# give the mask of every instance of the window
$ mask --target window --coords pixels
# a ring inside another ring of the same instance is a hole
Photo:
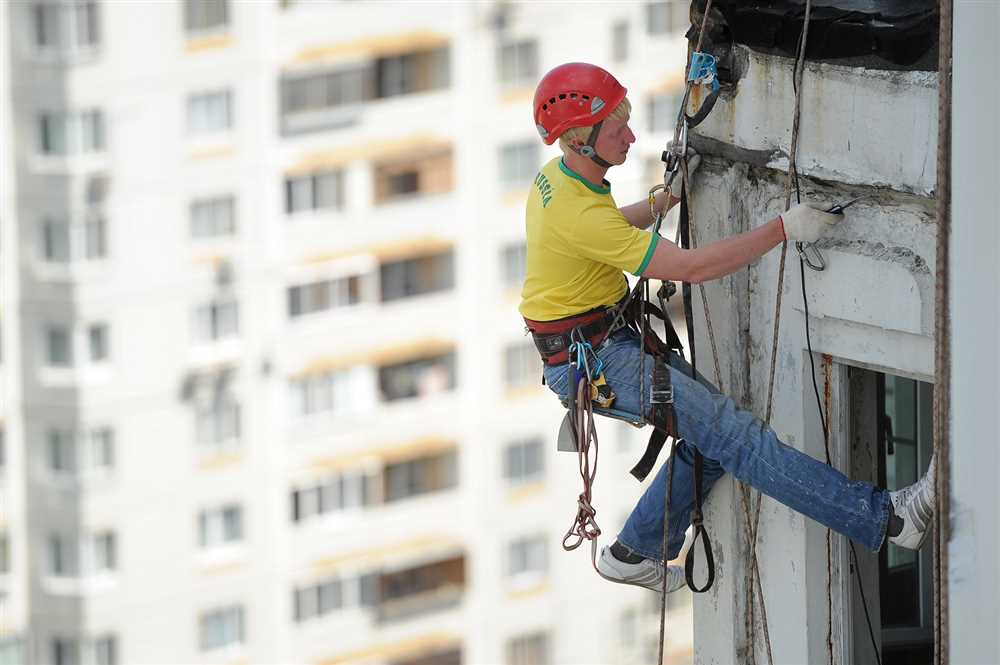
[[[84,240],[84,250],[83,255],[86,260],[96,260],[107,256],[106,221],[102,215],[96,214],[92,214],[83,222]]]
[[[54,576],[61,577],[75,576],[78,570],[76,545],[72,539],[59,534],[51,534],[48,539],[49,573]]]
[[[386,465],[384,471],[384,499],[387,503],[447,489],[457,486],[457,452],[453,450],[447,452],[415,459],[394,462]]]
[[[5,575],[9,573],[11,569],[10,546],[9,537],[6,532],[0,532],[0,575]]]
[[[538,52],[537,41],[533,39],[527,39],[501,45],[499,56],[499,79],[502,85],[508,87],[533,85],[538,76]]]
[[[379,58],[375,63],[375,74],[377,97],[382,98],[446,88],[449,84],[449,49],[446,47]]]
[[[46,220],[42,224],[42,238],[43,256],[46,261],[54,263],[68,263],[70,255],[69,224],[63,221]]]
[[[690,26],[689,9],[689,3],[675,0],[659,0],[657,1],[647,1],[646,9],[647,32],[651,35],[660,35],[685,30]]]
[[[671,93],[661,93],[649,97],[648,106],[649,132],[660,132],[673,131],[675,127],[679,106],[682,100],[682,96]]]
[[[507,346],[504,351],[504,377],[505,385],[509,390],[540,383],[540,375],[542,368],[540,357],[533,343],[529,341],[525,342],[518,342]]]
[[[199,515],[199,544],[201,548],[208,549],[242,541],[243,537],[243,531],[242,508],[237,505],[227,505],[216,509],[202,511]]]
[[[65,327],[59,326],[50,326],[46,332],[46,358],[48,366],[59,367],[69,367],[72,363],[73,359],[72,352],[72,341],[69,330]]]
[[[187,103],[187,121],[189,134],[198,135],[217,133],[230,129],[232,125],[232,96],[230,90],[220,90],[189,95]]]
[[[529,185],[537,174],[540,150],[536,141],[526,141],[522,142],[510,143],[502,146],[500,154],[501,170],[501,182],[505,187],[524,186]]]
[[[95,572],[109,572],[114,571],[117,567],[117,542],[115,533],[111,531],[106,531],[94,535],[92,544],[93,548],[93,563]]]
[[[547,665],[551,662],[549,648],[549,636],[545,633],[534,633],[511,638],[506,644],[506,665]]]
[[[851,441],[872,441],[872,450],[863,454],[852,454],[851,478],[867,479],[889,490],[898,490],[915,482],[926,472],[933,450],[933,385],[923,381],[857,368],[848,368],[851,394]],[[932,543],[930,538],[919,551],[905,550],[890,543],[874,554],[857,550],[858,574],[863,584],[874,588],[866,589],[867,603],[878,602],[880,607],[871,617],[875,632],[880,632],[881,660],[886,665],[932,661],[934,652]],[[852,584],[851,591],[855,621],[865,626],[864,610],[858,594]],[[867,641],[855,645],[855,661],[871,659],[871,644]]]
[[[340,210],[344,208],[343,174],[342,170],[330,170],[286,178],[285,183],[285,207],[286,215],[304,211],[331,210]]]
[[[237,301],[231,298],[221,297],[195,307],[193,322],[193,337],[196,342],[212,342],[239,336],[239,310]]]
[[[34,32],[35,44],[39,51],[49,51],[67,55],[98,46],[100,39],[98,5],[97,0],[75,0],[71,2],[40,2],[34,5],[33,10]]]
[[[454,254],[452,248],[438,253],[383,263],[380,268],[381,302],[388,302],[452,289],[454,285]]]
[[[622,63],[626,61],[628,57],[629,35],[629,24],[623,21],[615,23],[612,27],[612,60],[616,63]]]
[[[302,588],[296,588],[293,593],[294,620],[298,623],[317,617],[323,616],[341,608],[343,604],[343,585],[339,579],[335,578]]]
[[[222,397],[208,405],[201,405],[196,411],[196,440],[200,445],[218,448],[232,447],[238,444],[240,435],[240,406],[231,398]]]
[[[194,200],[190,205],[190,214],[191,234],[193,238],[198,239],[233,235],[235,231],[235,198],[231,195]]]
[[[107,324],[101,323],[88,325],[88,337],[89,359],[91,363],[98,363],[107,362],[109,355],[109,349],[108,328]]]
[[[81,437],[79,449],[76,433],[71,430],[50,429],[46,434],[48,466],[51,471],[72,474],[82,471],[110,470],[114,465],[114,433],[110,427],[99,427],[90,430],[85,439]]]
[[[231,606],[206,613],[202,615],[199,622],[200,642],[201,651],[208,651],[229,645],[242,643],[245,638],[244,611],[242,606]]]
[[[464,555],[421,565],[394,572],[381,574],[379,582],[380,594],[379,602],[384,606],[398,600],[408,599],[432,592],[440,592],[450,588],[459,593],[465,584]],[[440,605],[428,604],[425,609],[436,609]],[[457,599],[457,593],[452,598]]]
[[[344,410],[351,400],[351,377],[349,371],[343,370],[333,370],[290,380],[292,413],[293,417],[305,417],[322,413],[327,413]]]
[[[109,470],[113,468],[115,456],[114,449],[114,431],[109,427],[101,427],[91,430],[89,434],[90,456],[90,468],[97,470]]]
[[[455,352],[451,351],[446,353],[426,358],[421,358],[379,367],[378,372],[379,389],[383,401],[389,402],[417,397],[426,397],[455,388]]]
[[[527,573],[541,573],[547,571],[547,544],[544,536],[539,535],[515,540],[508,545],[507,574],[511,577]]]
[[[229,0],[184,0],[184,16],[185,30],[190,33],[212,30],[227,27],[229,20]]]
[[[97,210],[87,214],[83,221],[70,223],[64,220],[45,219],[41,223],[41,257],[45,262],[63,264],[79,260],[93,261],[107,257],[107,226],[105,218]]]
[[[448,149],[416,158],[383,163],[375,165],[375,204],[378,205],[416,196],[450,192],[453,188],[452,177],[453,165],[452,150]]]
[[[387,661],[386,665],[462,665],[463,661],[461,647],[457,646],[441,650],[435,650],[430,652],[391,661]]]
[[[81,665],[79,641],[69,639],[56,638],[52,640],[52,665]]]
[[[524,279],[526,272],[527,248],[525,242],[518,242],[505,245],[501,251],[502,279],[504,285],[508,287],[520,286]]]
[[[522,483],[537,479],[544,474],[544,457],[541,439],[530,439],[509,444],[504,450],[503,465],[503,474],[505,479],[512,484]]]
[[[39,116],[40,148],[41,154],[59,156],[97,153],[105,149],[103,114],[100,110],[91,109],[84,111],[68,113],[56,112],[42,112]]]
[[[361,103],[373,98],[371,70],[366,66],[301,75],[289,74],[283,75],[280,85],[282,119],[282,132],[286,135],[302,132],[336,128],[356,122],[357,110]]]
[[[888,664],[910,662],[916,659],[933,657],[933,584],[931,543],[926,543],[920,551],[907,550],[889,543],[879,551],[879,586],[881,614],[883,662]],[[879,485],[890,490],[899,490],[917,481],[927,469],[933,449],[932,435],[933,388],[931,384],[888,374],[879,374],[877,398],[881,423],[878,440],[879,452]]]
[[[49,468],[54,472],[73,473],[77,470],[76,449],[73,431],[65,430],[53,430],[47,432]]]
[[[298,523],[313,516],[370,505],[375,502],[371,492],[369,477],[360,471],[346,471],[333,474],[317,481],[313,484],[293,489],[290,494],[291,504],[291,518],[293,523]]]
[[[361,300],[361,278],[357,275],[348,276],[288,287],[288,317],[293,319],[307,315],[358,304]]]
[[[95,665],[119,665],[117,638],[115,635],[103,635],[94,640],[94,656]]]

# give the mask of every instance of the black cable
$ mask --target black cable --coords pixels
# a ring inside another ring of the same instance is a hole
[[[818,412],[821,421],[826,459],[827,464],[832,466],[829,448],[829,438],[815,371],[814,354],[812,349],[809,322],[809,313],[805,277],[805,267],[803,257],[799,255],[803,305],[805,317],[805,331],[808,354],[810,362],[812,379]],[[869,633],[876,659],[877,665],[881,665],[880,651],[877,644],[866,598],[860,576],[857,555],[852,541],[848,540],[853,558],[854,575],[857,581]],[[801,199],[798,172],[793,171],[797,203],[801,203]]]

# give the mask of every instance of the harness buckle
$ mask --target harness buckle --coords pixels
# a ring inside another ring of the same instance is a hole
[[[650,394],[650,404],[674,404],[674,397],[673,384],[663,387],[651,387]]]

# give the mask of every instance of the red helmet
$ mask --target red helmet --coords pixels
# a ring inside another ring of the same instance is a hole
[[[543,77],[536,88],[533,105],[536,128],[546,144],[551,145],[565,131],[574,127],[591,126],[605,119],[625,97],[627,90],[608,72],[600,67],[585,63],[567,63],[554,68]]]

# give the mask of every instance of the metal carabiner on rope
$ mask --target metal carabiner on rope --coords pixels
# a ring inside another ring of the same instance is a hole
[[[825,260],[817,247],[812,243],[796,242],[796,249],[800,257],[806,266],[815,271],[820,272],[824,271],[826,267]],[[810,249],[815,257],[816,262],[815,264],[809,254]]]
[[[661,159],[665,164],[664,186],[667,191],[671,191],[671,186],[673,182],[680,170],[681,160],[687,155],[688,139],[688,123],[685,115],[675,130],[675,135],[673,140],[662,153]]]

